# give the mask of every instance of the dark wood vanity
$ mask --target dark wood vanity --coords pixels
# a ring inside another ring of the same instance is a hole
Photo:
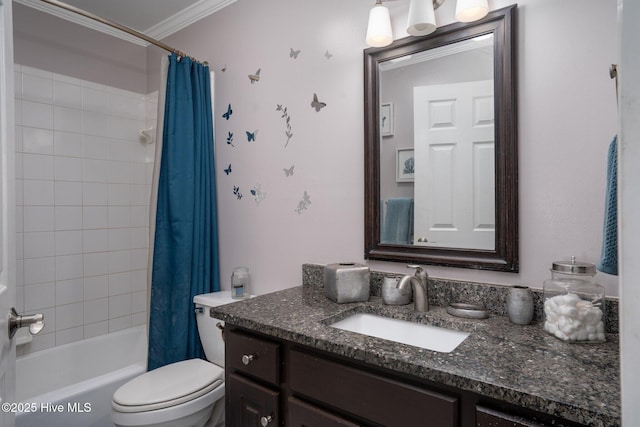
[[[254,332],[226,323],[226,423],[227,427],[272,426],[319,427],[344,426],[389,426],[472,427],[578,426],[579,424],[512,405],[474,393],[405,375],[266,335]]]

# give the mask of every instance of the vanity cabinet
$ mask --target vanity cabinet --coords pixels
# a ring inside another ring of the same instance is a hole
[[[369,365],[336,355],[311,349],[301,345],[245,330],[227,323],[225,332],[226,340],[226,426],[232,427],[284,426],[301,427],[423,427],[574,427],[578,424],[487,398],[478,394],[431,382]]]
[[[448,395],[398,381],[358,368],[349,366],[315,354],[292,349],[287,354],[288,385],[293,394],[311,399],[379,425],[392,426],[409,426],[422,424],[428,415],[429,425],[435,427],[458,427],[458,396]]]

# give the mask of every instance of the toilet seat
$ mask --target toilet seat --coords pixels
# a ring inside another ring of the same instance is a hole
[[[133,413],[160,410],[182,404],[197,399],[224,384],[224,370],[213,364],[200,359],[191,359],[164,366],[148,372],[132,380],[121,387],[114,393],[112,404],[114,410],[123,413]]]

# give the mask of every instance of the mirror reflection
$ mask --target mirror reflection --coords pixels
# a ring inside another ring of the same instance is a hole
[[[495,158],[493,52],[494,34],[485,34],[476,37],[421,52],[383,61],[378,64],[380,112],[380,242],[390,244],[494,250],[495,246]]]

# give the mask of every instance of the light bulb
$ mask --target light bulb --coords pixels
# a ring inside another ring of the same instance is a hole
[[[478,20],[486,16],[489,10],[487,0],[457,0],[455,16],[456,20],[460,22],[470,22]]]

